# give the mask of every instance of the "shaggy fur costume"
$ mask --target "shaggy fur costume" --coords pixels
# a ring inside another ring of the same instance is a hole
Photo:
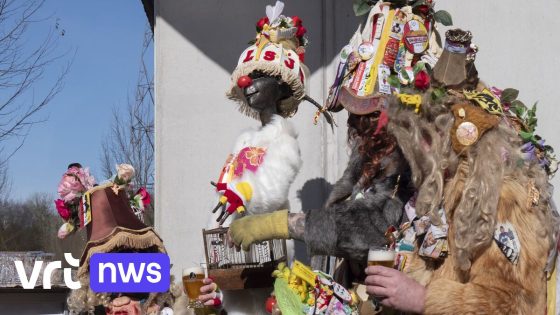
[[[249,146],[266,147],[267,150],[262,163],[255,173],[246,170],[242,177],[234,180],[232,184],[239,182],[246,181],[252,185],[253,195],[251,201],[246,204],[247,215],[263,213],[288,208],[288,197],[289,189],[300,169],[302,164],[301,156],[296,132],[291,122],[278,115],[274,115],[271,121],[262,127],[244,132],[237,139],[232,152],[238,152],[242,149]],[[224,307],[230,315],[255,314],[255,315],[264,314],[263,303],[270,294],[270,288],[263,289],[250,289],[239,291],[223,291],[224,297]],[[210,229],[217,227],[216,219],[219,213],[212,214],[209,224]],[[232,220],[237,216],[236,212],[225,221],[224,226],[229,226]],[[288,243],[289,252],[293,251]]]
[[[366,263],[369,246],[385,244],[385,232],[390,225],[398,227],[403,217],[403,207],[412,194],[409,171],[402,155],[398,149],[382,160],[381,169],[373,180],[371,187],[363,194],[363,198],[352,198],[352,194],[363,189],[359,183],[363,167],[363,161],[356,149],[354,149],[347,167],[343,175],[336,183],[330,195],[324,208],[311,210],[306,215],[304,239],[311,255],[330,255],[351,259],[349,260]],[[395,186],[398,190],[394,196]]]
[[[473,145],[456,154],[451,148],[450,131],[454,119],[447,108],[465,100],[447,99],[441,104],[424,103],[422,115],[400,110],[398,104],[391,106],[389,129],[395,136],[412,169],[414,182],[418,190],[417,214],[433,215],[432,210],[439,207],[439,200],[443,200],[449,226],[449,256],[440,264],[412,255],[407,261],[405,272],[427,287],[427,298],[425,302],[425,314],[544,314],[546,299],[546,276],[544,271],[549,251],[555,243],[554,238],[557,225],[549,206],[550,198],[547,176],[542,168],[534,162],[527,163],[521,158],[520,139],[505,118],[498,126],[490,130]],[[517,232],[521,246],[518,264],[511,263],[497,246],[493,236],[497,223],[509,221]],[[540,194],[537,205],[529,202],[531,187],[536,188]],[[431,99],[428,94],[424,99]]]
[[[249,130],[243,133],[238,137],[232,152],[236,153],[246,147],[265,147],[266,151],[263,161],[255,173],[246,170],[241,177],[231,181],[232,186],[240,182],[247,182],[252,186],[253,192],[252,199],[246,204],[247,214],[259,214],[287,208],[289,189],[300,169],[302,163],[299,145],[297,141],[297,134],[292,125],[288,120],[278,115],[274,115],[270,123],[256,130]],[[215,213],[212,219],[214,223],[219,213]]]

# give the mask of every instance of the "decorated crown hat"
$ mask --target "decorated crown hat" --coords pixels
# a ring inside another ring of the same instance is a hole
[[[277,76],[291,88],[292,96],[282,100],[279,109],[279,114],[285,117],[293,115],[297,110],[299,104],[305,96],[305,82],[309,72],[304,63],[305,48],[307,41],[305,37],[306,30],[300,18],[296,16],[288,17],[282,15],[284,3],[278,0],[274,6],[266,6],[266,17],[261,18],[256,24],[257,32],[256,37],[252,44],[241,53],[237,65],[231,76],[231,86],[226,95],[231,99],[241,104],[240,111],[252,117],[258,118],[258,113],[249,106],[243,92],[243,78],[256,70],[272,76]]]
[[[435,11],[433,0],[419,0],[410,5],[405,1],[376,1],[356,0],[357,15],[369,13],[363,28],[360,26],[347,45],[341,49],[335,80],[330,89],[326,107],[332,111],[338,111],[344,108],[353,114],[362,115],[381,110],[388,105],[387,97],[405,90],[426,90],[430,84],[430,72],[435,66],[443,51],[437,40],[438,36],[435,21],[450,26],[451,18],[446,11]]]

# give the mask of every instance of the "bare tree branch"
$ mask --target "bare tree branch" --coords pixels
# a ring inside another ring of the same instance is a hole
[[[36,88],[45,80],[45,76],[52,71],[56,61],[66,57],[67,53],[55,56],[58,39],[62,34],[53,28],[38,42],[33,38],[29,36],[29,31],[35,23],[47,20],[40,18],[39,11],[44,4],[44,0],[0,0],[0,197],[9,185],[3,183],[7,174],[7,162],[24,143],[25,139],[33,125],[45,121],[45,117],[37,116],[54,98],[62,90],[65,78],[68,73],[71,62],[62,67],[57,78],[45,88]],[[16,141],[17,145],[14,150],[12,143],[11,139]]]
[[[133,184],[137,187],[145,187],[152,192],[154,177],[154,134],[153,111],[154,102],[153,93],[153,72],[146,65],[145,59],[148,52],[152,47],[152,33],[147,25],[145,33],[141,56],[139,73],[134,96],[127,99],[127,107],[123,110],[118,108],[114,108],[110,133],[102,143],[101,164],[103,174],[107,179],[115,173],[115,165],[119,163],[127,163],[133,165],[136,171],[136,175]],[[151,222],[151,213],[148,213],[147,221]]]

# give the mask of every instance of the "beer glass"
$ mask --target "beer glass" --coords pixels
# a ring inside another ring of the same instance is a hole
[[[389,268],[394,268],[394,262],[396,254],[395,250],[387,247],[381,246],[370,247],[368,254],[368,266],[372,266],[379,265]]]
[[[385,246],[371,246],[368,255],[368,266],[374,266],[378,265],[383,266],[389,268],[394,268],[394,262],[396,255],[396,250],[392,249]],[[381,305],[379,300],[373,295],[371,298],[376,311],[381,310]]]
[[[188,268],[183,268],[182,275],[183,286],[186,294],[189,298],[189,308],[194,309],[199,308],[203,308],[204,306],[198,299],[201,293],[200,289],[203,285],[204,287],[203,280],[205,277],[205,271],[203,267],[192,267]]]

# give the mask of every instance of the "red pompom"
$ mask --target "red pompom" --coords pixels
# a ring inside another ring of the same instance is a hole
[[[415,87],[420,90],[426,90],[430,85],[430,77],[425,71],[421,71],[416,74],[414,82]]]
[[[298,37],[302,37],[307,31],[305,27],[301,26],[299,26],[297,30],[296,35]]]
[[[263,28],[265,24],[269,24],[269,20],[268,17],[263,17],[258,21],[256,25],[257,29],[259,32],[262,31]]]
[[[248,76],[245,75],[240,77],[237,82],[238,87],[242,89],[251,85],[252,83],[252,79]]]
[[[297,16],[293,16],[292,19],[292,21],[295,27],[298,27],[302,25],[302,20]]]
[[[265,307],[266,311],[270,314],[272,314],[272,311],[274,307],[277,303],[275,297],[271,296],[266,300]]]

